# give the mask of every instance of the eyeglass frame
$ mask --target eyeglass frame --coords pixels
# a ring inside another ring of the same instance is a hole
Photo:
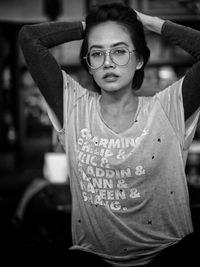
[[[94,70],[96,70],[100,68],[104,65],[106,58],[107,55],[109,55],[109,58],[115,65],[120,66],[125,66],[129,63],[130,59],[130,54],[136,51],[136,49],[134,49],[130,51],[129,50],[127,47],[112,47],[114,48],[106,49],[97,49],[93,51],[99,51],[104,53],[104,59],[102,65],[97,68],[93,68],[88,62],[87,58],[91,51],[88,51],[86,55],[86,56],[83,57],[83,59],[85,59],[88,66],[90,68]],[[123,48],[127,50],[129,53],[129,58],[126,64],[120,65],[114,62],[111,56],[110,55],[111,51],[115,49],[120,49],[118,48]]]

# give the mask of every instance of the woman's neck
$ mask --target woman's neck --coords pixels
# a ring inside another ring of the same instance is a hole
[[[137,109],[138,101],[138,97],[134,92],[133,90],[132,90],[127,93],[127,91],[124,95],[122,91],[114,92],[111,93],[103,91],[102,94],[100,101],[101,108],[103,109],[111,115],[115,115],[129,112],[134,111]]]

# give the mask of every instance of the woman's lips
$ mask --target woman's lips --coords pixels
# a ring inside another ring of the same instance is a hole
[[[103,78],[105,81],[112,82],[117,80],[119,76],[113,73],[108,73],[104,75]]]

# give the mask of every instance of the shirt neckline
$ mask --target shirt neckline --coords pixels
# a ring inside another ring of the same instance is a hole
[[[110,131],[114,134],[117,135],[123,135],[132,129],[132,128],[135,124],[135,122],[136,122],[140,111],[141,105],[141,97],[138,97],[138,104],[137,109],[135,115],[133,119],[133,121],[130,127],[129,127],[123,131],[121,132],[117,132],[115,131],[105,122],[101,113],[101,108],[100,103],[101,95],[99,95],[97,99],[97,109],[99,118],[102,124]]]

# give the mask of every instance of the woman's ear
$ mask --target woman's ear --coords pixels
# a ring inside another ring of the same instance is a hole
[[[93,75],[92,69],[89,67],[88,70],[89,74],[92,75]]]
[[[138,58],[137,65],[136,66],[136,70],[138,70],[142,68],[144,61],[143,63],[143,58]]]

